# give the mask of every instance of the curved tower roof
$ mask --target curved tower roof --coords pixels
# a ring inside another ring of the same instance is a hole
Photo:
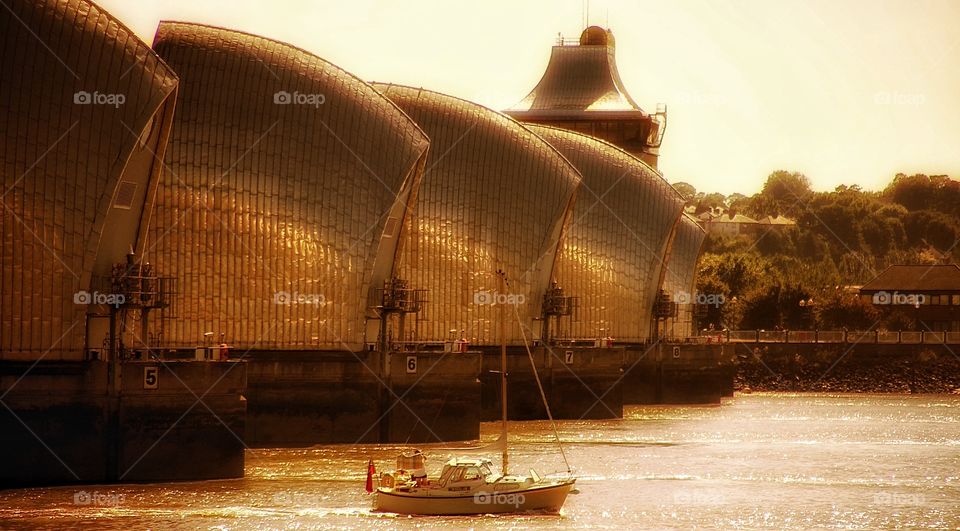
[[[611,32],[592,25],[584,30],[578,43],[574,45],[559,44],[553,47],[548,65],[539,83],[526,97],[507,111],[511,115],[525,113],[524,117],[539,116],[543,117],[558,116],[568,117],[584,112],[616,113],[622,115],[644,117],[648,116],[629,95],[620,77],[615,60],[615,41]]]
[[[612,337],[621,342],[642,342],[649,338],[662,263],[669,237],[683,206],[682,198],[657,172],[641,161],[613,145],[585,135],[551,127],[529,125],[528,128],[556,147],[581,173],[582,181],[571,222],[555,267],[554,278],[567,295],[578,297],[576,312],[569,326],[561,319],[559,335],[576,339]]]
[[[111,15],[86,0],[12,0],[0,10],[0,148],[3,183],[0,259],[3,275],[0,281],[0,358],[78,359],[85,348],[86,314],[97,309],[86,302],[95,277],[106,274],[131,249],[143,245],[137,233],[144,202],[152,192],[163,153],[177,87],[177,77],[151,49]],[[90,339],[98,346],[103,337]]]
[[[290,45],[231,30],[178,22],[161,22],[154,48],[181,76],[181,97],[167,155],[168,171],[164,174],[150,227],[149,259],[162,271],[178,276],[177,319],[166,322],[162,345],[195,345],[207,331],[240,348],[287,349],[357,349],[366,340],[365,329],[374,292],[391,273],[409,203],[414,195],[429,143],[422,131],[392,103],[363,82],[334,65]]]
[[[664,334],[668,337],[685,338],[693,336],[693,315],[696,293],[696,269],[705,236],[704,228],[688,215],[684,214],[677,223],[675,233],[669,250],[663,284],[663,290],[677,306],[677,315],[666,322]]]
[[[533,319],[539,316],[543,295],[547,287],[564,223],[569,214],[580,178],[574,167],[546,142],[510,118],[476,104],[439,93],[409,87],[375,84],[378,89],[410,115],[431,137],[431,150],[418,194],[416,209],[399,272],[417,288],[427,288],[429,302],[418,316],[418,339],[427,341],[448,339],[452,329],[476,344],[499,344],[496,309],[488,303],[498,289],[497,269],[504,270],[510,283],[509,294],[515,297],[522,322],[533,329]],[[522,342],[519,329],[510,318],[507,341],[513,343]]]
[[[503,112],[523,122],[551,125],[588,134],[608,141],[656,166],[657,150],[662,139],[663,127],[660,114],[652,116],[642,110],[627,92],[618,72],[615,56],[615,40],[611,31],[593,25],[584,30],[577,43],[560,42],[553,46],[547,67],[540,81],[526,97]]]

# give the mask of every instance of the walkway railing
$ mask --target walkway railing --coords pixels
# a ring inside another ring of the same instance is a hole
[[[904,331],[866,331],[820,330],[774,331],[764,330],[727,330],[723,331],[702,331],[699,338],[701,342],[756,343],[838,343],[854,344],[858,343],[877,344],[960,344],[960,332]]]

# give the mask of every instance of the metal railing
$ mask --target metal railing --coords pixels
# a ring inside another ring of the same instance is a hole
[[[427,290],[420,288],[411,288],[410,284],[407,280],[394,277],[384,281],[383,288],[377,288],[376,292],[380,305],[378,308],[386,312],[401,313],[418,313],[428,301],[426,297]]]
[[[891,344],[960,344],[960,332],[926,331],[875,331],[817,330],[779,331],[757,330],[726,330],[722,331],[701,331],[700,336],[706,342],[751,343],[802,343]]]

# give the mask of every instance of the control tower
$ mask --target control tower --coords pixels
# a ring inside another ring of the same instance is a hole
[[[522,122],[554,126],[590,135],[609,142],[636,156],[656,168],[659,148],[666,128],[666,107],[661,105],[653,115],[642,110],[626,91],[618,72],[615,57],[615,40],[611,30],[591,25],[584,30],[578,41],[567,41],[560,37],[552,50],[549,62],[541,80],[524,99],[504,112]]]

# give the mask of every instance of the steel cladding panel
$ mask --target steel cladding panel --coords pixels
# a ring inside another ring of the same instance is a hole
[[[685,215],[678,222],[674,239],[667,262],[667,267],[664,277],[664,290],[677,304],[677,316],[667,322],[665,333],[670,337],[685,338],[693,335],[693,313],[696,295],[696,268],[705,236],[705,231],[696,221]]]
[[[292,46],[243,33],[192,24],[165,22],[158,29],[154,48],[181,76],[180,98],[166,159],[168,166],[160,185],[150,230],[149,257],[161,272],[178,277],[177,317],[163,324],[163,345],[198,345],[206,331],[236,347],[274,349],[356,349],[363,343],[375,262],[390,212],[402,191],[415,185],[429,142],[421,130],[393,104],[366,84],[336,66]]]
[[[437,93],[408,87],[374,84],[422,127],[432,142],[419,192],[413,220],[401,258],[400,275],[427,291],[429,301],[416,322],[416,340],[437,341],[448,339],[453,329],[474,344],[487,345],[499,343],[497,307],[488,303],[498,290],[497,269],[506,271],[510,286],[502,301],[521,303],[515,306],[529,340],[534,318],[538,317],[564,224],[569,214],[579,180],[576,170],[548,144],[509,117],[470,102]],[[506,342],[519,345],[523,341],[516,317],[510,316]]]
[[[673,188],[654,170],[638,159],[612,145],[589,136],[551,127],[528,125],[530,129],[556,147],[580,172],[582,180],[572,218],[556,263],[554,277],[566,295],[578,297],[576,313],[570,321],[565,318],[560,320],[559,336],[577,339],[611,337],[620,342],[642,342],[649,339],[662,259],[670,234],[683,206],[682,200]]]
[[[74,303],[76,293],[90,289],[92,268],[102,238],[111,238],[110,227],[104,227],[105,217],[125,166],[139,138],[177,84],[176,75],[130,30],[88,1],[14,0],[0,8],[0,136],[0,164],[3,174],[0,261],[0,357],[45,358],[79,358],[84,347],[86,305]]]

